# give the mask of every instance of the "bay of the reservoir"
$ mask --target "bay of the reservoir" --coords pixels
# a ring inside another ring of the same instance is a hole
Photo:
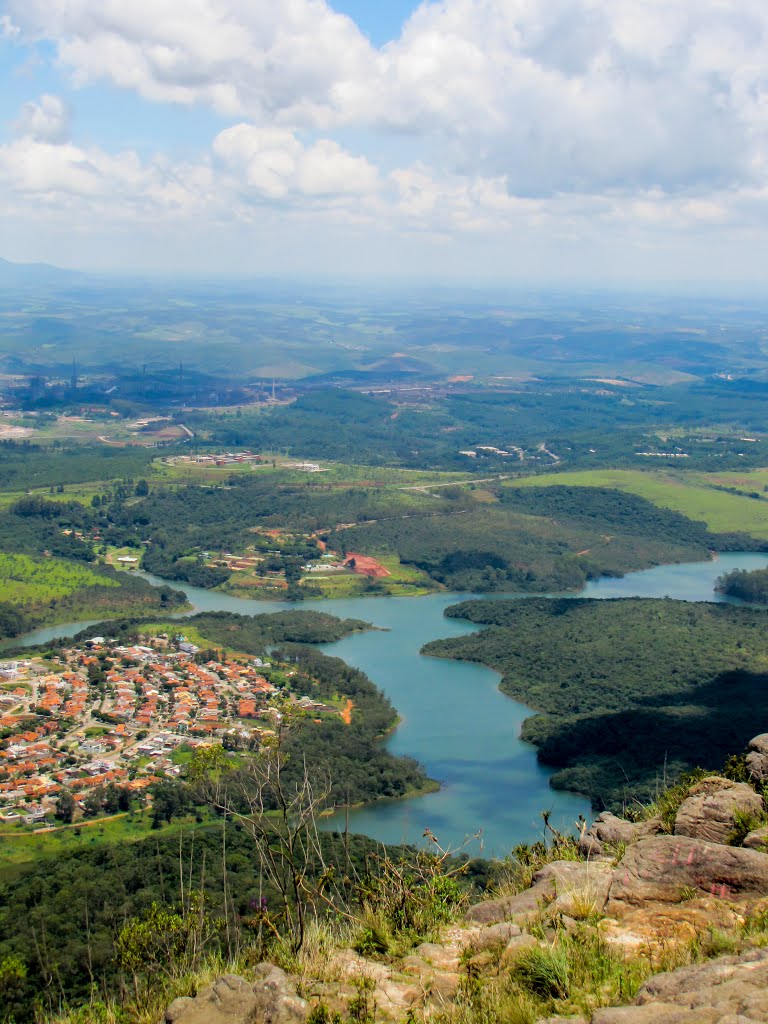
[[[470,595],[439,593],[417,598],[380,597],[306,602],[304,608],[372,622],[379,630],[353,634],[322,649],[361,669],[388,695],[402,718],[399,727],[384,741],[393,753],[415,757],[423,763],[430,777],[440,781],[440,791],[405,800],[382,803],[350,811],[350,828],[388,842],[419,841],[428,827],[442,843],[459,844],[465,836],[482,829],[485,854],[503,855],[518,843],[533,840],[541,831],[541,811],[552,810],[552,822],[568,828],[580,814],[590,817],[589,801],[579,795],[553,791],[549,785],[550,771],[538,764],[534,748],[519,739],[521,723],[532,711],[498,691],[499,675],[481,665],[432,659],[419,654],[429,640],[472,632],[477,626],[444,616],[445,608]],[[726,571],[768,567],[768,554],[729,553],[713,561],[661,566],[617,579],[605,578],[591,582],[577,597],[668,597],[681,600],[723,600],[713,591],[716,578]],[[195,611],[222,610],[251,614],[287,609],[285,604],[241,599],[192,587],[184,588]],[[87,622],[49,627],[28,635],[25,643],[38,643],[87,627]],[[326,819],[327,827],[344,828],[345,813]],[[476,843],[470,852],[479,853]]]

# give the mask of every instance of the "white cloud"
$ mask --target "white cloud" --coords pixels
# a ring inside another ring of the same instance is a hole
[[[249,115],[251,119],[313,125],[328,123],[339,116],[333,93],[338,84],[362,75],[371,58],[371,46],[348,17],[334,13],[322,0],[154,0],[40,0],[10,0],[17,24],[31,37],[56,39],[60,61],[72,69],[78,83],[108,79],[149,99],[189,104],[205,103],[228,116]]]
[[[675,239],[761,237],[768,227],[768,4],[756,0],[425,0],[404,27],[400,38],[376,50],[350,19],[334,12],[325,0],[39,0],[6,0],[0,31],[6,36],[54,41],[58,64],[79,84],[108,81],[151,101],[212,108],[230,122],[206,151],[182,163],[171,148],[149,159],[69,142],[67,109],[59,98],[47,95],[24,106],[16,126],[20,138],[0,148],[0,181],[14,203],[59,210],[96,210],[105,222],[142,218],[160,224],[193,216],[198,225],[266,224],[269,217],[291,218],[319,236],[329,223],[366,226],[358,235],[364,246],[373,224],[379,237],[488,240],[525,246],[525,238],[596,246],[601,240],[663,246]]]
[[[37,102],[30,101],[24,104],[14,127],[19,135],[42,142],[61,143],[68,139],[70,128],[70,112],[68,107],[60,97],[49,94],[43,94]]]
[[[245,191],[269,199],[281,199],[287,196],[324,197],[363,195],[373,192],[378,186],[378,170],[364,158],[347,153],[334,140],[322,139],[307,148],[290,132],[282,129],[264,129],[242,123],[220,132],[213,144],[213,151],[223,167],[240,181]]]
[[[0,18],[0,39],[17,39],[21,34],[20,30],[12,21],[8,15],[2,15]]]

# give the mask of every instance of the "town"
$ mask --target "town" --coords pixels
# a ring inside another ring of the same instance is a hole
[[[153,783],[180,775],[191,751],[202,745],[221,743],[231,749],[256,750],[284,719],[287,709],[313,716],[338,714],[347,722],[349,710],[326,705],[292,691],[295,669],[256,658],[203,650],[181,636],[158,635],[141,637],[129,646],[97,636],[79,646],[63,648],[52,661],[37,657],[0,663],[0,818],[4,823],[38,827],[77,820],[111,810],[127,810],[134,796],[144,802]]]

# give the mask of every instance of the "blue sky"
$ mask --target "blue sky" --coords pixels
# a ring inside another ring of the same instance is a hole
[[[418,5],[410,0],[338,0],[334,0],[331,6],[337,11],[347,15],[353,19],[374,45],[381,46],[399,37],[402,26]]]
[[[579,284],[745,282],[763,289],[768,226],[768,10],[763,0],[453,0],[428,3],[302,0],[283,5],[266,0],[5,0],[0,12],[0,257],[93,268],[350,274],[361,272]]]

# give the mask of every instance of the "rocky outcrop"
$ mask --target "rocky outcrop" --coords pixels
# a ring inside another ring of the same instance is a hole
[[[165,1016],[166,1024],[257,1024],[303,1024],[309,1013],[308,1003],[297,995],[296,988],[281,969],[270,964],[262,964],[256,968],[258,979],[254,984],[237,975],[224,975],[194,998],[181,997],[170,1004]]]
[[[748,833],[742,847],[728,845],[749,816],[763,814],[763,800],[751,786],[713,775],[691,787],[676,814],[673,835],[663,831],[660,819],[634,823],[603,812],[581,839],[580,850],[585,859],[552,861],[537,871],[526,891],[471,906],[463,921],[441,931],[439,942],[424,942],[394,962],[371,961],[351,949],[338,950],[326,960],[318,979],[301,978],[301,998],[291,977],[269,964],[258,965],[251,980],[227,974],[193,998],[176,999],[166,1012],[166,1024],[305,1024],[311,1008],[321,1006],[346,1020],[364,994],[366,1006],[382,1024],[398,1024],[409,1019],[429,1020],[451,1010],[471,977],[477,985],[520,968],[529,946],[555,947],[566,933],[572,942],[592,927],[613,950],[650,959],[701,944],[702,936],[718,931],[741,950],[755,933],[742,927],[748,915],[758,922],[768,909],[768,825]],[[631,1005],[600,1008],[583,1017],[550,1018],[581,1024],[768,1024],[768,949],[752,949],[742,955],[723,957],[648,979]],[[749,757],[765,756],[768,774],[768,734],[753,739]],[[590,999],[604,996],[596,989]]]
[[[713,776],[702,780],[691,788],[689,796],[678,809],[675,820],[675,835],[701,839],[716,843],[727,843],[734,831],[738,814],[758,816],[763,812],[763,800],[750,785],[739,783],[717,776]]]
[[[735,957],[723,957],[701,964],[654,976],[642,986],[633,1006],[604,1008],[594,1011],[589,1024],[748,1024],[768,1021],[768,951],[760,949]]]
[[[612,852],[624,845],[628,845],[645,836],[656,834],[661,831],[661,822],[657,819],[635,823],[624,820],[609,812],[602,812],[580,839],[579,847],[583,856],[591,857],[603,855],[608,847]]]
[[[650,902],[677,903],[689,893],[715,896],[726,901],[747,897],[757,898],[768,893],[768,855],[756,851],[726,846],[680,836],[658,836],[639,841],[630,847],[615,871],[610,889],[607,909],[610,914],[620,913],[628,904],[635,905]]]
[[[568,914],[574,901],[580,904],[593,903],[598,911],[604,906],[612,880],[613,868],[609,861],[564,861],[549,863],[534,875],[530,888],[515,896],[483,902],[470,908],[465,919],[472,923],[488,925],[537,914],[544,904]]]
[[[768,733],[764,733],[753,738],[748,745],[748,753],[746,759],[747,769],[749,774],[753,781],[762,783],[768,780]]]

